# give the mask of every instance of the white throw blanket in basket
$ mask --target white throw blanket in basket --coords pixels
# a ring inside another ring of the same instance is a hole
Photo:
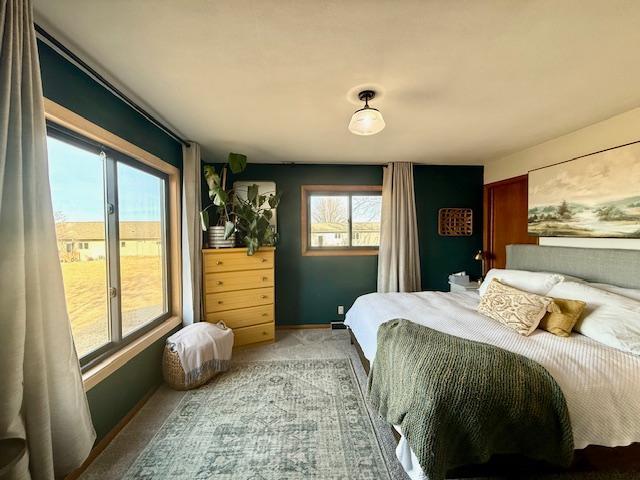
[[[231,359],[234,339],[233,332],[222,323],[214,324],[206,322],[199,322],[186,327],[167,338],[167,343],[172,351],[177,353],[185,373],[185,379],[187,384],[194,382],[206,372],[218,372],[225,371],[229,368]]]

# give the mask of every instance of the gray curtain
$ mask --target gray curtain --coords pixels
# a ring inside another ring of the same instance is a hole
[[[58,255],[48,175],[45,120],[39,67],[31,7],[29,0],[0,0],[0,256],[0,317],[1,321],[0,368],[2,379],[0,390],[0,477],[11,479],[51,479],[65,475],[83,462],[92,448],[95,438],[67,313],[61,270]]]
[[[201,148],[197,143],[190,143],[190,146],[183,146],[182,231],[182,277],[183,289],[182,293],[183,303],[183,324],[188,325],[201,320],[201,284],[202,280],[201,269],[202,230],[200,221],[201,199]]]
[[[412,292],[421,290],[419,247],[416,216],[413,174],[413,165],[409,163],[390,163],[384,169],[382,199],[381,233],[378,264],[378,292]]]

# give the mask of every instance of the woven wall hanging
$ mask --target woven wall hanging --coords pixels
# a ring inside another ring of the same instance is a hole
[[[473,232],[473,213],[471,208],[440,208],[438,214],[438,233],[442,236],[471,236]]]

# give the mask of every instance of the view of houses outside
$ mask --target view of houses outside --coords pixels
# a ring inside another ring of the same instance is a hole
[[[48,137],[49,173],[58,246],[68,311],[77,351],[80,358],[110,341],[109,288],[107,265],[107,245],[105,239],[104,161],[100,156],[53,138]],[[165,312],[165,281],[162,227],[163,198],[161,180],[140,170],[118,163],[119,240],[120,268],[120,293],[123,336]]]
[[[349,195],[313,195],[310,200],[310,211],[311,221],[310,228],[311,246],[317,248],[362,247],[379,246],[380,235],[381,195],[351,195],[351,212],[349,212]],[[349,238],[349,218],[351,218],[351,238]]]

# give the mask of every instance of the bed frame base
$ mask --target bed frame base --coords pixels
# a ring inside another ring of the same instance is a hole
[[[575,450],[573,464],[567,469],[562,469],[544,462],[536,461],[517,455],[495,455],[487,463],[467,466],[456,468],[448,472],[447,478],[467,478],[489,476],[501,476],[519,474],[546,473],[587,472],[597,471],[640,472],[640,443],[635,443],[625,447],[615,447],[589,446],[583,449]],[[351,341],[357,352],[363,367],[368,376],[370,370],[370,363],[364,355],[363,351],[352,331],[349,329]],[[399,442],[400,436],[394,428],[390,427],[395,439]]]

